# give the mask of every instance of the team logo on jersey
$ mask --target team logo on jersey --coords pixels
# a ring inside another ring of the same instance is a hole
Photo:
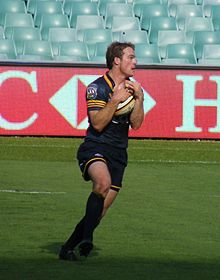
[[[95,99],[97,95],[97,91],[98,87],[96,84],[90,84],[87,89],[87,99]]]

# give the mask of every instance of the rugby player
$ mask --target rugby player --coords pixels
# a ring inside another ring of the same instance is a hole
[[[71,235],[61,248],[59,255],[59,259],[73,261],[77,260],[76,253],[76,248],[81,256],[87,257],[93,248],[93,234],[95,229],[104,215],[115,199],[122,186],[122,181],[125,168],[127,165],[127,157],[128,135],[129,127],[136,129],[140,128],[144,118],[143,101],[143,93],[140,83],[129,80],[129,77],[133,77],[137,61],[135,55],[135,48],[133,44],[127,43],[113,42],[108,48],[106,54],[106,63],[109,70],[104,75],[93,82],[87,88],[86,95],[89,125],[84,141],[80,146],[78,150],[77,156],[84,180],[91,180],[92,184],[92,190],[88,198],[84,217],[79,221]],[[114,115],[119,103],[125,101],[132,93],[135,99],[135,104],[131,113],[124,115],[116,116]]]

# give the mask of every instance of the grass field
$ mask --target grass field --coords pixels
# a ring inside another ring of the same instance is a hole
[[[87,197],[90,192],[90,183],[83,182],[75,158],[75,153],[81,139],[62,138],[0,137],[0,280],[23,280],[30,279],[37,280],[60,279],[85,280],[166,280],[209,280],[220,279],[220,142],[190,141],[129,140],[129,163],[125,176],[123,188],[113,206],[95,233],[95,248],[91,256],[84,262],[71,263],[58,260],[57,256],[60,246],[70,233],[73,226],[83,214]]]

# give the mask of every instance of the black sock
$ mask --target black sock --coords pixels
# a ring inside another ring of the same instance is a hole
[[[84,216],[76,226],[73,232],[69,238],[66,242],[64,246],[69,249],[72,250],[82,241],[83,237],[84,230],[85,216]]]
[[[92,192],[89,197],[87,202],[86,209],[85,219],[84,226],[83,240],[88,240],[92,242],[93,238],[93,232],[99,223],[101,215],[103,210],[104,202],[104,198],[101,196],[93,192]]]

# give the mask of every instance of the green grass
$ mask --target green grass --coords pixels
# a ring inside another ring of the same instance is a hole
[[[33,280],[63,279],[84,280],[137,280],[196,280],[220,279],[220,178],[219,174],[220,162],[220,142],[190,141],[129,140],[129,163],[125,175],[123,188],[113,206],[95,233],[95,248],[91,256],[83,263],[74,263],[59,261],[57,255],[60,246],[71,232],[74,225],[83,214],[86,201],[91,189],[90,183],[83,182],[75,157],[76,150],[82,139],[63,138],[1,137],[0,142],[0,245],[0,279]],[[18,190],[12,194],[1,190]],[[30,193],[32,191],[43,192],[38,194]]]

